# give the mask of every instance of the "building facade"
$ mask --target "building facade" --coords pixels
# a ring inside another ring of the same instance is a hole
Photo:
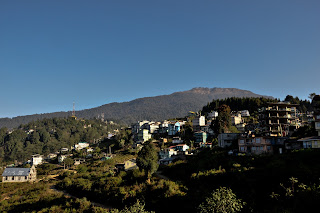
[[[35,181],[36,179],[36,169],[34,165],[30,168],[6,168],[3,173],[2,176],[2,182],[22,182]]]
[[[290,136],[292,132],[298,128],[299,128],[299,123],[298,119],[296,115],[296,110],[297,104],[291,104],[288,102],[279,102],[275,103],[268,103],[267,107],[263,108],[261,112],[260,113],[260,119],[265,135],[270,136],[274,136],[285,137]]]

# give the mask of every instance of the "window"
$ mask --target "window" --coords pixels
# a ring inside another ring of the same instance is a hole
[[[245,151],[244,147],[240,147],[240,151]]]
[[[320,122],[316,122],[316,127],[319,128],[320,128]]]
[[[8,180],[8,177],[6,175],[5,180]]]
[[[263,151],[263,146],[260,146],[260,151]]]
[[[242,138],[240,141],[240,144],[243,144],[244,142],[244,140]]]
[[[303,142],[303,148],[312,148],[311,142]]]
[[[252,150],[255,151],[256,149],[256,147],[252,147]]]
[[[12,176],[12,180],[14,180],[14,176]]]
[[[21,179],[20,175],[18,178],[19,182]]]
[[[271,150],[271,146],[267,146],[267,150]]]
[[[25,176],[25,180],[27,180],[27,176]]]
[[[256,138],[256,143],[261,143],[261,138]]]

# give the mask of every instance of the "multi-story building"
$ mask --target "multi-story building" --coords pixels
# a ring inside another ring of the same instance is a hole
[[[209,115],[207,116],[209,120],[215,120],[216,118],[217,116],[218,118],[218,112],[216,111],[211,111],[213,112],[207,114]]]
[[[138,141],[144,142],[149,140],[150,138],[151,140],[152,135],[150,134],[148,129],[143,129],[139,131],[138,136]]]
[[[298,128],[299,128],[299,121],[296,115],[296,108],[297,104],[291,104],[288,102],[280,102],[276,103],[268,103],[267,107],[263,108],[260,113],[260,119],[265,135],[270,136],[290,136],[291,133]]]
[[[265,153],[269,153],[269,154],[273,153],[273,149],[272,144],[270,139],[265,137],[242,137],[238,139],[239,152],[250,154],[257,154],[257,155]]]
[[[218,146],[223,148],[230,147],[232,145],[237,143],[238,139],[239,138],[241,134],[237,133],[222,133],[218,135]]]
[[[196,131],[200,131],[202,126],[205,126],[206,122],[205,124],[205,116],[201,116],[197,117],[192,120],[193,126],[193,130]]]
[[[180,122],[177,122],[173,123],[169,123],[168,128],[168,135],[173,136],[177,134],[179,131],[180,133],[181,126]]]
[[[206,141],[208,137],[207,133],[206,132],[198,131],[200,132],[195,132],[194,134],[195,142],[198,143],[206,143]]]
[[[314,96],[312,103],[314,107],[314,116],[315,124],[315,128],[318,133],[318,136],[320,136],[320,95],[315,95],[317,96]]]
[[[241,113],[237,113],[233,115],[232,114],[231,119],[232,125],[236,125],[242,123],[242,120]]]

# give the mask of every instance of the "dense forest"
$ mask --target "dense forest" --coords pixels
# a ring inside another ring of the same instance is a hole
[[[95,140],[100,140],[107,136],[109,131],[110,132],[121,127],[120,125],[101,122],[100,120],[78,120],[71,118],[61,118],[45,119],[31,122],[25,125],[20,125],[17,129],[10,131],[6,128],[0,128],[0,160],[9,161],[23,161],[30,158],[32,154],[44,154],[53,153],[64,147],[69,148],[73,145],[79,142],[92,142]]]
[[[78,111],[76,111],[77,117],[88,119],[99,118],[103,117],[108,120],[112,120],[123,123],[128,125],[139,120],[164,120],[170,118],[183,117],[190,111],[198,111],[207,103],[215,99],[223,99],[229,97],[264,97],[264,96],[253,93],[249,91],[232,88],[196,88],[187,91],[172,93],[174,94],[151,97],[140,98],[129,102],[106,104],[95,108]],[[47,118],[51,118],[60,117],[64,118],[71,116],[71,112],[56,112],[54,113],[36,114],[34,115],[20,116],[13,118],[0,118],[0,128],[5,127],[10,128],[17,127],[21,124],[26,124],[32,121]]]
[[[213,111],[213,110],[217,110],[221,105],[227,105],[230,107],[231,111],[234,111],[249,110],[250,113],[257,113],[259,108],[266,106],[268,102],[278,102],[281,100],[277,99],[273,99],[262,97],[246,97],[242,98],[233,97],[229,98],[221,99],[214,100],[202,108],[201,112],[202,114],[206,114]],[[297,97],[294,98],[293,96],[289,95],[287,95],[285,99],[282,101],[287,101],[293,104],[298,104],[297,108],[300,112],[304,113],[307,111],[313,111],[312,103],[308,100],[301,100]]]

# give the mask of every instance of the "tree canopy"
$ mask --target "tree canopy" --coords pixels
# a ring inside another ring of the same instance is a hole
[[[139,151],[138,156],[136,161],[138,166],[140,170],[145,170],[146,173],[148,178],[150,178],[153,173],[157,171],[159,165],[158,164],[158,154],[156,148],[154,144],[150,142],[150,143],[147,144]]]
[[[232,191],[231,189],[224,187],[220,187],[220,188],[216,190],[208,197],[206,199],[199,207],[199,212],[202,213],[232,213],[241,211],[241,210],[245,204],[239,199],[237,197]]]

